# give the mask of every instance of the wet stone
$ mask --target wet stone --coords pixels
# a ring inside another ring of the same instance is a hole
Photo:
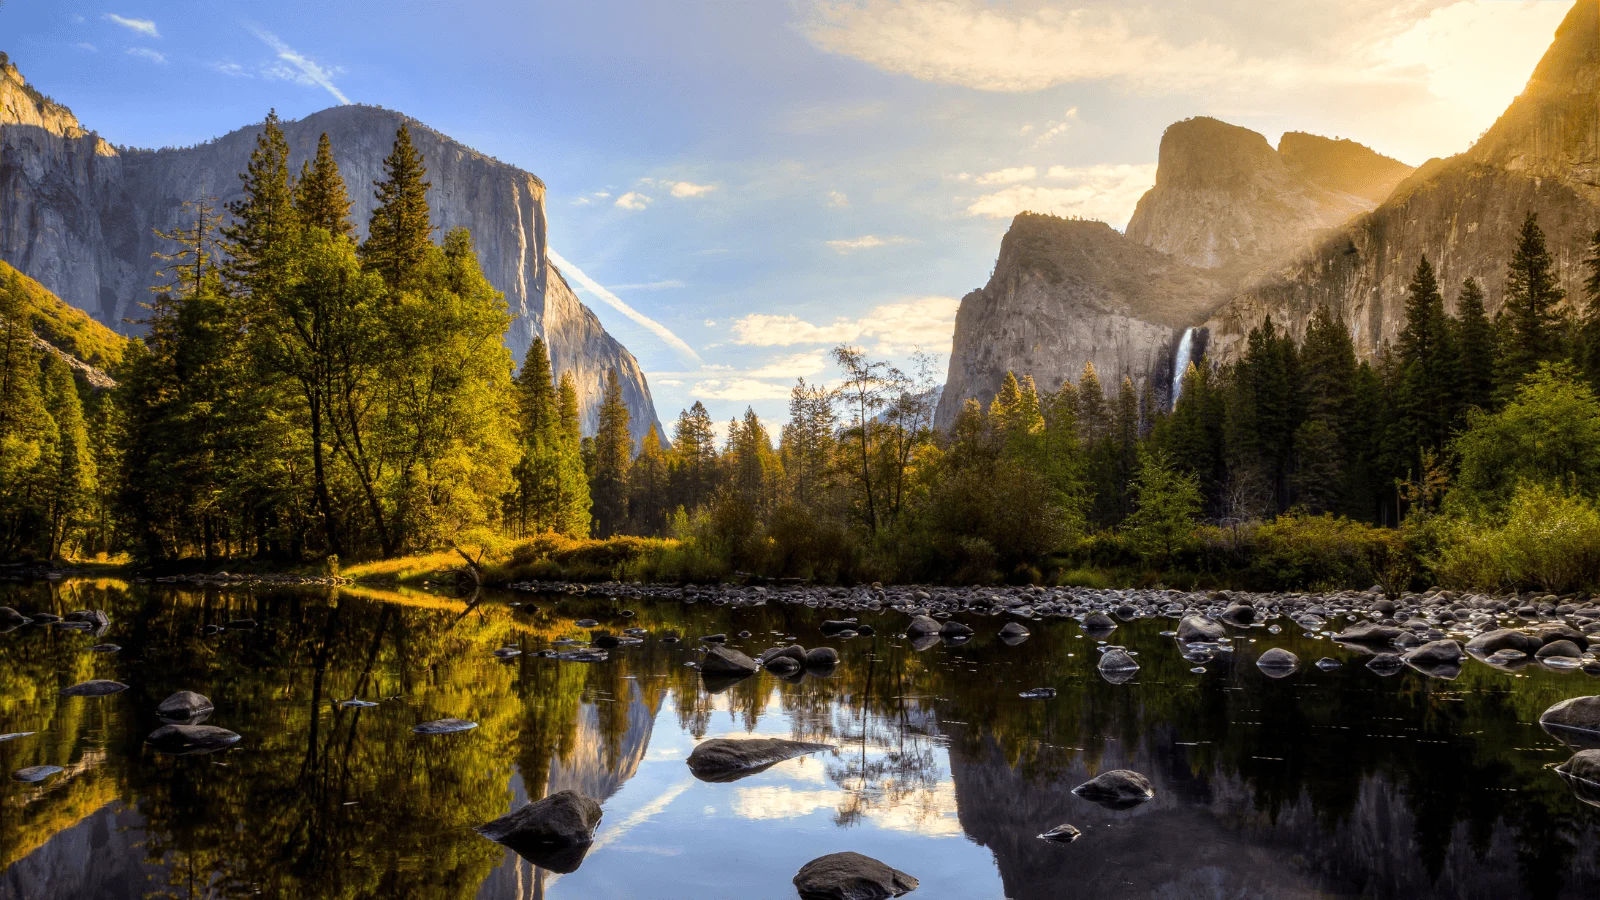
[[[467,731],[478,727],[477,723],[456,718],[444,718],[419,724],[413,727],[413,733],[428,735],[439,735],[457,733]]]

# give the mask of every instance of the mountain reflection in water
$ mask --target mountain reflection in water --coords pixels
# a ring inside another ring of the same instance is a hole
[[[1198,676],[1161,631],[1169,620],[1125,622],[1110,640],[1139,654],[1134,680],[1112,685],[1095,672],[1095,643],[1070,622],[1029,622],[1033,638],[1011,647],[995,636],[1005,619],[974,618],[975,640],[918,651],[898,637],[900,614],[862,614],[879,635],[842,641],[821,636],[826,610],[777,606],[738,610],[708,605],[639,604],[629,619],[616,601],[505,593],[466,599],[371,589],[195,589],[71,580],[0,587],[0,603],[29,612],[105,608],[114,622],[104,638],[35,625],[0,634],[0,732],[39,732],[0,744],[0,767],[59,765],[66,771],[38,786],[6,780],[0,791],[0,900],[243,897],[567,898],[792,895],[789,879],[810,858],[846,849],[869,854],[921,879],[916,898],[1589,897],[1600,895],[1600,810],[1582,803],[1551,769],[1571,752],[1535,725],[1539,712],[1561,698],[1596,692],[1587,676],[1532,666],[1505,672],[1474,662],[1448,682],[1410,670],[1383,678],[1359,664],[1270,680],[1252,663],[1268,647],[1358,661],[1329,641],[1253,628]],[[471,829],[533,799],[569,788],[596,798],[605,808],[594,845],[571,874],[548,873]],[[782,680],[762,673],[711,694],[693,667],[700,634],[753,632],[729,644],[752,654],[787,640],[839,649],[843,661],[830,676]],[[236,750],[200,757],[160,756],[144,745],[159,700],[181,688],[207,694],[217,707],[209,722],[244,735]],[[747,734],[819,742],[833,747],[724,784],[695,780],[684,761],[699,739]],[[1071,788],[1110,768],[1133,768],[1152,779],[1155,800],[1114,813],[1071,795]],[[536,655],[558,639],[588,640],[584,617],[613,632],[642,627],[653,635],[599,663],[556,662]],[[59,689],[90,678],[114,678],[132,687],[108,698],[60,698]],[[415,736],[413,724],[449,716],[479,723],[460,735]],[[1035,836],[1065,822],[1084,832],[1074,844],[1051,844]],[[205,636],[204,626],[243,617],[260,628]],[[86,652],[104,639],[122,645],[120,654]],[[510,643],[525,652],[504,662],[491,652]],[[1049,700],[1017,696],[1039,686],[1058,690]],[[379,703],[368,709],[338,706],[352,696]]]

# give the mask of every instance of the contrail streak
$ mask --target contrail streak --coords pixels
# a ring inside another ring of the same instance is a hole
[[[690,346],[665,326],[634,309],[606,288],[588,276],[580,269],[562,257],[555,250],[547,248],[546,252],[550,261],[575,280],[588,292],[604,301],[634,322],[651,331],[681,356],[699,366],[704,362]]]

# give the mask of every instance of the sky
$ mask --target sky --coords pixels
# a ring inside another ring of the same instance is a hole
[[[0,0],[0,44],[30,81],[115,145],[188,146],[260,120],[270,107],[292,119],[347,101],[396,108],[481,151],[537,174],[548,186],[549,241],[578,293],[641,361],[664,421],[698,398],[722,422],[752,406],[764,419],[782,421],[795,378],[825,383],[837,376],[827,351],[844,342],[909,369],[923,352],[942,383],[959,298],[986,283],[1011,216],[1025,210],[1102,219],[1120,230],[1153,180],[1160,136],[1169,123],[1204,114],[1256,130],[1273,142],[1290,130],[1354,139],[1413,165],[1465,150],[1521,89],[1572,0],[1189,0],[1183,4],[1150,0],[572,0],[417,2],[105,2]]]

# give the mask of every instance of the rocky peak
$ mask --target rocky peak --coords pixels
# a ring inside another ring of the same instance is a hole
[[[1356,144],[1297,134],[1285,138],[1287,153],[1273,148],[1266,138],[1254,131],[1202,116],[1177,123],[1167,129],[1161,142],[1156,185],[1141,199],[1127,229],[1127,237],[1197,267],[1264,270],[1303,246],[1315,232],[1334,227],[1375,206],[1410,169]]]
[[[86,136],[88,132],[82,128],[71,110],[49,98],[27,83],[17,68],[4,52],[0,52],[0,125],[23,125],[41,129],[57,137],[78,138]]]
[[[1474,162],[1532,176],[1558,178],[1584,191],[1593,202],[1600,202],[1600,0],[1579,0],[1559,27],[1552,44],[1533,73],[1524,90],[1467,154]]]

